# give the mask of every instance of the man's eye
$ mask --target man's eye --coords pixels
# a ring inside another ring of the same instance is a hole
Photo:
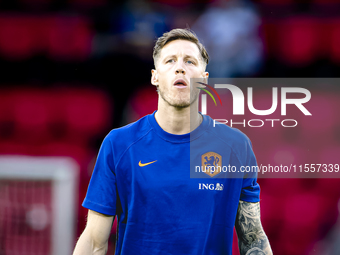
[[[171,63],[175,61],[172,59],[168,60],[167,59],[166,63]]]
[[[192,64],[194,64],[194,62],[189,60],[188,59],[187,63]]]

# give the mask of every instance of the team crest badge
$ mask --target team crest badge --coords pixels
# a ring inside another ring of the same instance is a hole
[[[213,177],[221,172],[222,168],[222,156],[214,152],[207,152],[201,156],[202,166],[203,172],[211,177]]]

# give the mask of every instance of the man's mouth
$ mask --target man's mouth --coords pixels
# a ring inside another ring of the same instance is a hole
[[[179,88],[183,88],[187,87],[187,84],[184,79],[178,79],[174,82],[174,86]]]

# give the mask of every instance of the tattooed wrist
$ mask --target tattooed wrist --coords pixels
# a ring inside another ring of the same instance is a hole
[[[272,253],[268,239],[263,230],[260,219],[260,208],[259,203],[252,203],[241,201],[240,200],[237,215],[235,225],[238,236],[240,253],[242,255],[267,255]]]

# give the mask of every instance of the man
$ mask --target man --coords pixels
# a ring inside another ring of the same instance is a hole
[[[174,29],[160,37],[156,43],[153,53],[155,68],[152,72],[151,83],[157,87],[159,97],[158,110],[151,115],[147,115],[136,122],[121,128],[112,130],[103,141],[83,206],[89,209],[87,225],[76,246],[74,255],[99,254],[106,254],[109,236],[115,214],[118,218],[118,230],[115,254],[172,254],[177,255],[186,254],[231,254],[233,230],[234,224],[238,234],[241,254],[272,254],[269,243],[260,223],[259,188],[255,177],[229,178],[227,173],[211,173],[201,172],[200,178],[190,178],[190,169],[195,165],[215,164],[224,161],[223,165],[231,165],[239,167],[243,165],[255,165],[256,161],[248,138],[239,131],[224,125],[212,126],[211,117],[201,115],[198,111],[198,100],[199,90],[196,85],[189,82],[191,78],[208,78],[208,73],[204,71],[209,59],[205,49],[192,32],[186,29]]]

